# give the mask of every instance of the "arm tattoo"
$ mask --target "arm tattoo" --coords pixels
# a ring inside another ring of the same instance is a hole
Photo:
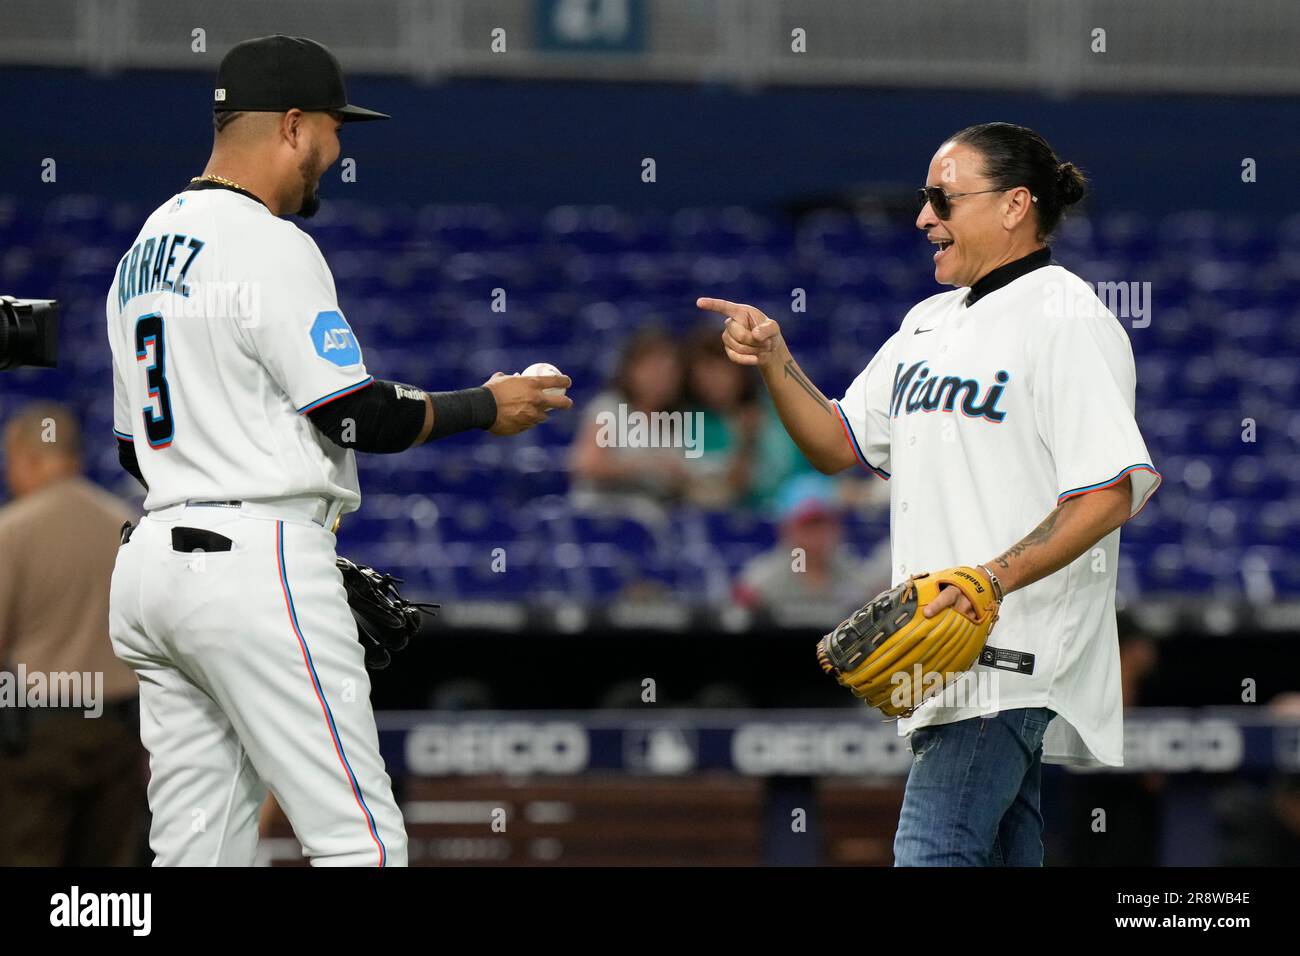
[[[786,378],[792,378],[829,414],[833,416],[834,412],[830,405],[815,386],[810,382],[796,366],[794,360],[792,359],[783,366]]]
[[[1009,568],[1009,558],[1018,558],[1030,547],[1047,541],[1052,535],[1063,506],[1058,506],[1044,519],[1040,525],[996,559],[994,563],[1004,570]]]

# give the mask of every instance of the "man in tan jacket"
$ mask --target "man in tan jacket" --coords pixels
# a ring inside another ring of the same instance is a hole
[[[137,679],[115,656],[108,635],[108,592],[122,525],[133,516],[124,504],[82,477],[80,430],[73,415],[63,406],[42,403],[17,412],[4,428],[5,476],[12,500],[0,510],[0,865],[130,865],[137,860],[145,796],[145,763],[138,735]]]

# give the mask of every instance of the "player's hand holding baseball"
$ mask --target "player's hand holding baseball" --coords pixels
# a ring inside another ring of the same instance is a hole
[[[727,357],[737,364],[762,367],[779,362],[786,351],[779,324],[754,307],[725,300],[703,297],[696,300],[698,308],[724,315],[726,319],[722,335]]]
[[[497,406],[497,419],[489,430],[493,434],[503,436],[518,434],[544,421],[551,410],[572,408],[574,402],[559,391],[547,393],[548,389],[568,389],[573,381],[566,375],[545,375],[523,376],[496,372],[484,385],[492,394]]]

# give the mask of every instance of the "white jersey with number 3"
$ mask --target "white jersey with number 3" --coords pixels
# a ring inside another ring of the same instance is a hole
[[[1057,265],[1036,268],[966,306],[967,288],[943,293],[917,304],[836,405],[860,463],[890,480],[893,575],[896,585],[912,574],[991,560],[1024,537],[1064,500],[1132,478],[1131,513],[1136,514],[1160,482],[1135,420],[1135,366],[1126,331],[1080,279]],[[951,696],[932,699],[899,724],[900,732],[1015,708],[1048,707],[1057,712],[1043,743],[1047,762],[1117,766],[1123,763],[1122,708],[1115,610],[1116,573],[1120,532],[1116,529],[1062,570],[1007,596],[980,662]]]
[[[313,240],[290,222],[277,218],[261,202],[227,188],[180,192],[154,211],[119,264],[107,301],[107,324],[114,365],[114,429],[120,439],[132,440],[148,489],[145,506],[150,511],[188,500],[262,500],[313,494],[343,501],[343,511],[355,510],[360,500],[354,453],[339,447],[317,431],[304,413],[371,384],[358,343],[338,305],[332,275]]]

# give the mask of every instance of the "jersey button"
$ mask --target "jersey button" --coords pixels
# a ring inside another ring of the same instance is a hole
[[[905,502],[901,504],[901,511],[906,512],[908,509],[908,504]]]
[[[915,445],[916,441],[916,436],[910,436],[908,444],[911,445]]]
[[[907,572],[907,568],[905,564],[900,564],[898,567],[898,573],[901,575],[905,575]]]

